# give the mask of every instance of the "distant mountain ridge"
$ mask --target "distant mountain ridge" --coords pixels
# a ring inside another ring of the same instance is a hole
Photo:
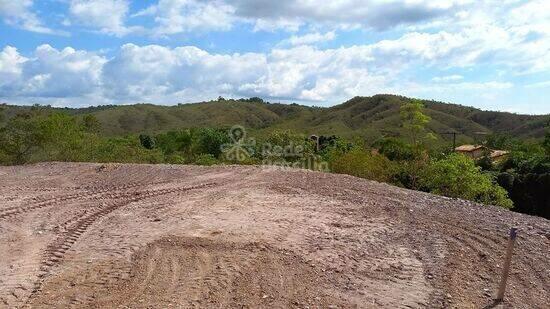
[[[330,135],[334,134],[346,137],[360,136],[372,141],[381,135],[392,136],[404,133],[400,123],[399,107],[411,99],[401,96],[382,94],[369,97],[355,97],[341,104],[330,107],[313,107],[294,104],[268,103],[258,99],[236,100],[223,100],[167,106],[148,104],[142,104],[80,108],[46,108],[53,110],[62,111],[75,115],[93,114],[101,122],[103,133],[107,135],[121,135],[144,132],[154,132],[193,127],[229,127],[237,124],[242,125],[260,134],[276,129],[287,129],[306,134],[321,134]],[[550,120],[550,115],[522,115],[504,112],[486,111],[471,107],[433,101],[423,100],[426,112],[432,119],[428,126],[428,130],[445,139],[449,138],[441,133],[457,132],[460,140],[466,141],[474,139],[480,134],[493,133],[504,133],[521,138],[542,137]],[[31,107],[3,105],[8,117]]]

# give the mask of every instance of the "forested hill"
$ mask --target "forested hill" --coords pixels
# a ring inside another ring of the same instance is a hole
[[[410,98],[392,95],[376,95],[371,97],[356,97],[344,103],[326,108],[305,106],[294,104],[266,103],[260,99],[222,100],[190,104],[180,104],[176,106],[164,106],[148,104],[142,104],[115,106],[103,106],[77,109],[63,108],[44,108],[80,115],[92,114],[100,121],[104,135],[119,135],[142,132],[156,132],[179,128],[198,127],[226,127],[239,124],[254,130],[259,134],[276,129],[288,129],[302,133],[313,134],[338,135],[346,137],[358,136],[373,139],[381,135],[389,136],[402,134],[399,107]],[[473,139],[484,133],[505,133],[517,137],[542,137],[546,126],[550,120],[550,115],[521,115],[502,112],[484,111],[471,107],[432,101],[424,101],[426,114],[432,118],[427,129],[437,135],[447,132],[459,132],[459,142]],[[3,105],[4,113],[8,118],[31,107]]]

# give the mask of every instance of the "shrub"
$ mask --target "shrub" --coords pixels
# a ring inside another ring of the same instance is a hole
[[[492,204],[508,208],[513,206],[512,201],[508,198],[507,193],[503,188],[494,183],[491,176],[481,172],[480,168],[475,165],[474,161],[460,154],[453,153],[442,159],[434,160],[427,166],[420,180],[421,186],[430,192],[450,197],[461,198],[470,200],[486,204]]]
[[[0,148],[2,153],[0,156],[2,159],[3,164],[23,164],[29,162],[34,153],[42,147],[44,143],[44,135],[40,130],[40,123],[41,119],[28,114],[24,115],[19,115],[9,120],[5,127],[0,128]]]
[[[166,157],[165,161],[170,164],[185,164],[185,160],[184,157],[181,156],[176,154],[173,154]]]
[[[413,150],[411,146],[403,141],[396,138],[384,138],[375,142],[372,146],[378,149],[380,153],[384,155],[391,160],[412,160],[414,157]]]
[[[91,149],[92,152],[90,161],[97,162],[107,162],[130,163],[160,163],[164,162],[164,156],[162,152],[156,149],[150,150],[140,147],[139,141],[137,137],[121,137],[117,138],[104,139],[98,138],[95,142]]]
[[[179,152],[185,153],[189,157],[191,154],[191,148],[193,141],[193,136],[190,130],[182,130],[178,131],[170,131],[166,133],[155,135],[156,146],[162,150],[166,155],[170,155],[174,153]]]
[[[377,154],[373,154],[362,149],[354,149],[337,157],[331,162],[331,169],[333,172],[347,174],[363,178],[384,182],[390,182],[393,178],[396,169],[396,165],[384,156]]]
[[[427,189],[422,187],[420,180],[425,169],[429,163],[429,158],[425,155],[413,160],[398,161],[395,173],[392,180],[393,184],[414,190],[419,190],[428,191]]]
[[[200,165],[209,166],[214,165],[219,163],[219,161],[211,154],[200,154],[195,160],[195,164]]]
[[[276,130],[269,135],[261,145],[261,149],[258,155],[260,155],[264,160],[277,161],[282,160],[292,162],[303,159],[304,157],[315,154],[314,153],[315,146],[313,141],[309,140],[303,134],[295,134],[287,130],[284,131],[280,130]]]
[[[210,128],[203,129],[199,129],[197,135],[197,152],[201,154],[209,154],[215,158],[219,158],[222,152],[222,145],[226,144],[230,142],[230,138],[225,130],[214,129]]]
[[[149,135],[144,134],[140,134],[139,137],[140,142],[141,146],[145,148],[150,150],[154,148],[155,148],[155,142],[154,138]]]

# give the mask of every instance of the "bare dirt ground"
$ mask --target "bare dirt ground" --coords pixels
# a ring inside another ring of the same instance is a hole
[[[500,277],[508,230],[512,225],[520,228],[505,301],[496,307],[515,308],[548,308],[550,304],[550,221],[491,207],[411,191],[343,175],[325,174],[301,170],[277,171],[245,166],[207,167],[188,166],[45,163],[21,167],[0,167],[0,307],[195,308],[424,308],[491,308]]]

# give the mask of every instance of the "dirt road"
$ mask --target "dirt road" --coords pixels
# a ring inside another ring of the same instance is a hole
[[[499,209],[407,190],[343,175],[325,174],[301,170],[277,171],[245,166],[207,167],[188,166],[46,163],[23,167],[0,167],[0,307],[195,308],[424,308],[480,308],[491,305],[500,277],[508,230],[512,226],[519,227],[519,236],[511,270],[505,302],[497,307],[514,308],[547,308],[550,304],[550,221]]]

